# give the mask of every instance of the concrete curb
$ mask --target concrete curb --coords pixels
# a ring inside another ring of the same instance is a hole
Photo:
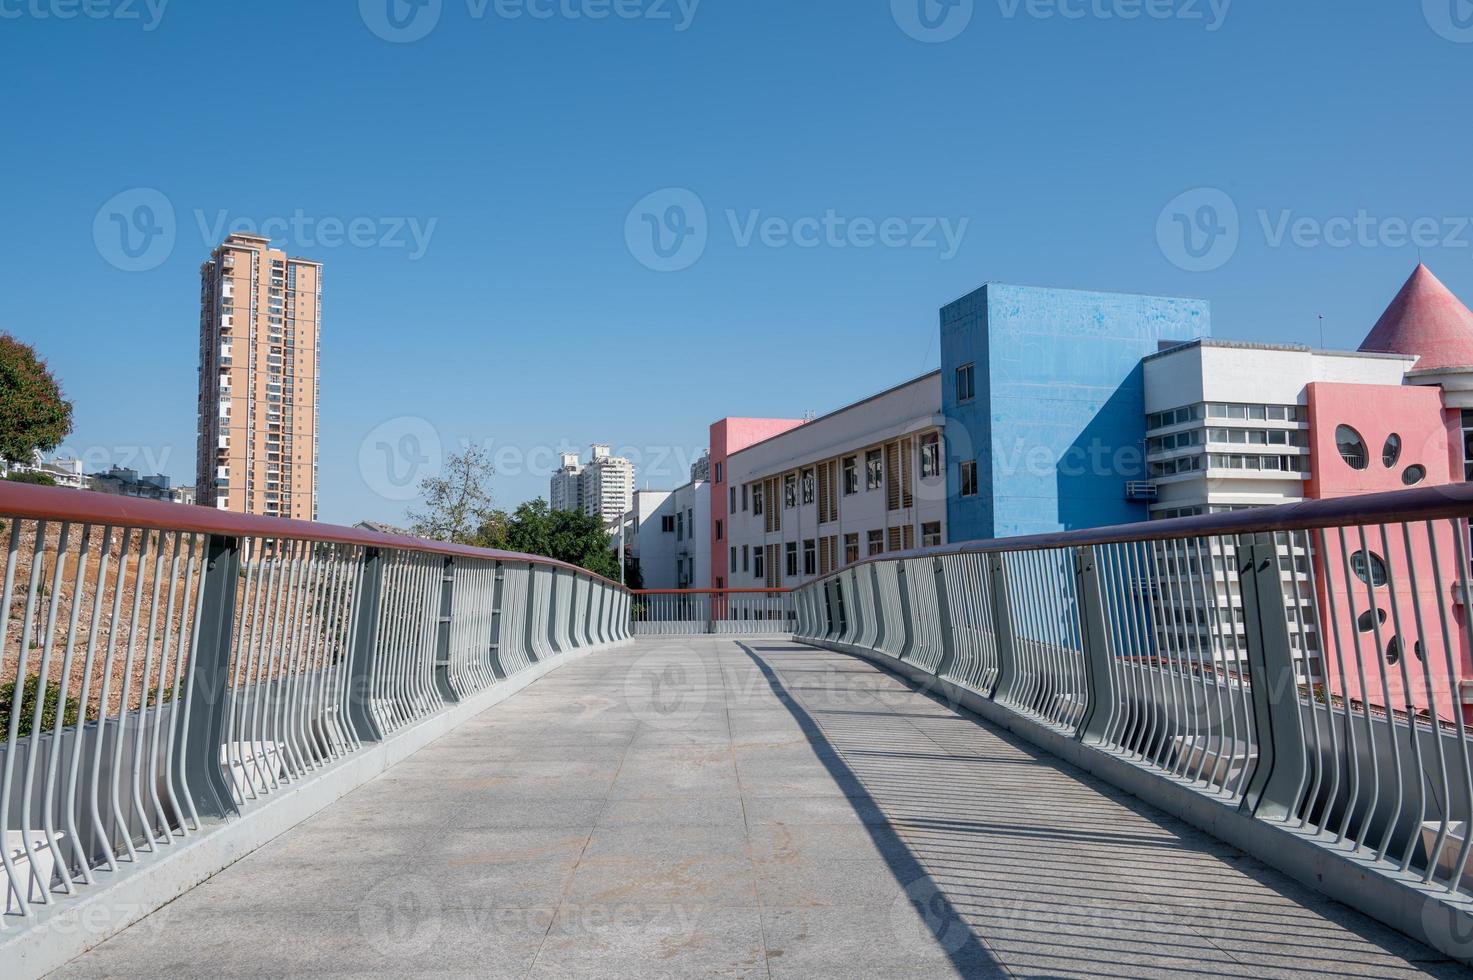
[[[16,980],[44,975],[137,922],[235,862],[376,777],[476,715],[512,697],[563,664],[600,651],[631,645],[632,639],[577,649],[534,665],[472,697],[329,766],[247,808],[240,817],[213,824],[155,854],[141,854],[137,865],[121,865],[117,872],[94,872],[99,884],[86,888],[80,897],[38,909],[34,920],[0,930],[0,976]]]
[[[838,642],[794,637],[797,642],[859,657],[908,680],[1090,774],[1264,862],[1268,866],[1461,962],[1473,964],[1473,899],[1449,895],[1445,888],[1428,886],[1417,876],[1376,864],[1371,858],[1316,835],[1253,817],[1188,784],[1167,777],[1114,752],[1091,745],[1020,714],[984,696],[883,653]]]

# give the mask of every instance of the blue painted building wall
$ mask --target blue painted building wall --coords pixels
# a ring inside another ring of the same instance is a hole
[[[948,535],[952,542],[1041,533],[1145,520],[1146,504],[1126,500],[1125,483],[1144,478],[1144,410],[1142,358],[1169,344],[1210,336],[1210,305],[1200,300],[1055,289],[991,283],[941,309],[942,396],[949,470]],[[978,460],[979,494],[970,498],[959,497],[961,460]],[[957,368],[974,364],[976,397],[960,404],[957,398]]]

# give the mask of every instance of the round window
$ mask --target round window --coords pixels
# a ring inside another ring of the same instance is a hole
[[[1383,447],[1382,461],[1385,467],[1390,468],[1395,466],[1401,456],[1402,440],[1398,434],[1392,433],[1387,438]]]
[[[1400,661],[1402,652],[1399,637],[1393,636],[1388,642],[1386,647],[1385,656],[1386,660],[1389,665],[1396,665]]]
[[[1402,481],[1405,486],[1414,486],[1422,482],[1426,477],[1426,469],[1420,465],[1411,465],[1404,470],[1402,474]]]
[[[1388,579],[1387,568],[1381,557],[1373,552],[1357,551],[1350,558],[1351,567],[1355,575],[1363,582],[1369,581],[1373,586],[1379,587],[1385,585]]]
[[[1371,632],[1377,624],[1384,624],[1387,618],[1385,610],[1378,609],[1373,612],[1368,610],[1357,618],[1357,630],[1363,633]]]
[[[1365,443],[1358,431],[1348,425],[1339,425],[1336,430],[1336,441],[1338,450],[1346,464],[1354,469],[1363,470],[1368,467],[1368,455]]]

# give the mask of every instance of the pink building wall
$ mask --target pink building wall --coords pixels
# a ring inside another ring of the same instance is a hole
[[[729,504],[727,459],[730,455],[761,441],[786,432],[803,424],[803,420],[761,418],[724,418],[710,425],[710,454],[712,489],[711,522],[709,532],[711,539],[711,582],[713,588],[731,588],[728,554],[728,537],[725,530],[729,522],[728,508]],[[717,521],[722,523],[723,534],[717,539]]]
[[[1462,604],[1454,599],[1457,554],[1451,527],[1439,521],[1430,532],[1425,524],[1386,525],[1384,540],[1380,527],[1367,527],[1363,544],[1360,529],[1345,529],[1343,547],[1338,529],[1325,529],[1322,549],[1317,543],[1314,570],[1319,595],[1321,650],[1326,681],[1333,693],[1395,710],[1425,713],[1431,703],[1445,721],[1459,705],[1458,680],[1472,675]],[[1439,388],[1313,382],[1307,387],[1312,471],[1305,495],[1315,499],[1405,489],[1407,467],[1422,466],[1427,473],[1415,486],[1433,486],[1461,480],[1460,431],[1456,412],[1445,411]],[[1344,424],[1356,430],[1365,446],[1368,466],[1358,470],[1343,458],[1337,445],[1337,429]],[[1355,556],[1364,550],[1384,563],[1390,580],[1378,586],[1363,579],[1355,569]],[[1400,438],[1400,451],[1390,466],[1382,458],[1392,434]],[[1444,614],[1451,639],[1452,677],[1442,631]],[[1439,594],[1431,541],[1435,540],[1443,593]]]

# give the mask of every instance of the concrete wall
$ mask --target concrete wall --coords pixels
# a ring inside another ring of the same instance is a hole
[[[675,555],[675,533],[662,531],[663,517],[674,515],[676,508],[672,491],[639,490],[635,492],[632,510],[632,523],[635,529],[633,542],[629,545],[631,554],[639,567],[645,589],[672,589],[676,587]]]
[[[953,498],[947,510],[951,536],[956,541],[1064,530],[1146,519],[1145,505],[1125,500],[1124,483],[1143,476],[1144,401],[1141,359],[1166,343],[1192,340],[1210,333],[1209,304],[1195,300],[989,284],[941,310],[942,403],[947,422],[948,484],[957,486],[961,460],[977,459],[981,492],[974,498]],[[969,362],[975,365],[976,398],[964,403],[957,399],[956,370]]]
[[[1386,564],[1388,580],[1379,585],[1346,573],[1348,555],[1362,551],[1360,532],[1349,529],[1342,549],[1339,534],[1327,532],[1315,566],[1320,609],[1331,611],[1330,621],[1318,624],[1326,643],[1326,679],[1332,691],[1376,705],[1434,707],[1445,722],[1466,709],[1459,703],[1458,682],[1473,673],[1464,621],[1456,608],[1457,550],[1451,525],[1441,520],[1430,527],[1389,525],[1384,536],[1377,528],[1367,529],[1364,549]],[[1439,389],[1407,386],[1316,383],[1307,386],[1314,465],[1307,495],[1322,498],[1403,489],[1403,474],[1410,465],[1422,466],[1427,474],[1419,485],[1441,485],[1462,477],[1450,465],[1448,444],[1461,444],[1461,427],[1449,425]],[[1365,469],[1354,469],[1337,451],[1336,432],[1344,424],[1360,434],[1368,459]],[[1385,465],[1382,452],[1393,433],[1402,443],[1393,465]],[[1357,623],[1374,605],[1380,622]],[[1447,597],[1438,591],[1438,571]],[[1393,643],[1399,649],[1394,656],[1387,653]]]

